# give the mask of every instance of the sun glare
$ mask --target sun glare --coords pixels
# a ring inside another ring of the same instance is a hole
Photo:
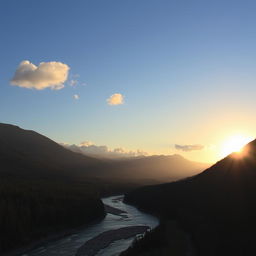
[[[224,157],[234,152],[235,153],[239,154],[237,155],[242,155],[242,150],[245,145],[250,142],[253,138],[247,136],[239,135],[235,135],[226,140],[223,144],[221,148],[222,148],[222,152],[221,153],[222,157]]]

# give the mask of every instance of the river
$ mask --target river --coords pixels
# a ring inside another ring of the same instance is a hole
[[[87,254],[82,251],[86,249],[86,247],[99,237],[104,235],[104,231],[108,237],[108,233],[114,232],[118,233],[120,231],[113,231],[116,230],[132,229],[131,226],[147,226],[151,228],[156,227],[159,223],[157,218],[151,215],[142,212],[130,205],[125,204],[123,201],[123,195],[113,196],[105,198],[101,198],[106,207],[107,215],[103,220],[86,228],[64,238],[47,243],[42,246],[22,255],[23,256],[76,256],[80,255],[113,256],[119,255],[123,251],[127,249],[132,243],[136,235],[126,239],[120,239],[120,237],[105,248],[97,249],[97,253]],[[100,243],[96,241],[97,248]],[[111,238],[114,239],[115,235]],[[112,232],[105,232],[110,231]]]

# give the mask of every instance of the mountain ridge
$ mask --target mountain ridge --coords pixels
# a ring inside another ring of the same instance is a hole
[[[77,175],[82,167],[85,173],[91,165],[98,161],[69,151],[63,148],[48,138],[33,131],[24,130],[16,126],[4,124],[0,124],[0,230],[0,254],[32,243],[38,240],[46,238],[54,234],[65,232],[67,230],[79,227],[101,218],[105,216],[104,207],[99,196],[99,189],[85,180],[80,181]]]
[[[8,124],[0,124],[0,245],[0,253],[22,246],[53,233],[80,226],[98,218],[104,217],[104,208],[99,196],[127,191],[132,188],[147,184],[157,184],[164,180],[172,180],[178,178],[174,174],[171,165],[180,160],[182,164],[179,173],[184,167],[188,167],[183,174],[199,171],[200,163],[194,169],[190,167],[191,162],[178,156],[167,157],[159,156],[140,159],[114,161],[97,159],[73,152],[63,147],[49,138],[31,130],[27,130]],[[160,162],[164,166],[160,169]]]
[[[140,188],[126,195],[125,200],[143,209],[159,215],[164,219],[177,220],[183,228],[190,232],[197,249],[197,255],[209,255],[213,256],[226,255],[252,255],[255,249],[256,240],[254,234],[256,227],[256,163],[256,140],[254,140],[246,145],[241,153],[233,153],[218,162],[201,173],[189,178],[171,183],[159,185],[154,185]]]

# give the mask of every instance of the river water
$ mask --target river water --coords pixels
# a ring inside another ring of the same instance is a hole
[[[122,213],[107,213],[106,217],[100,222],[92,225],[83,230],[71,235],[55,241],[49,242],[45,244],[39,248],[37,248],[30,252],[22,255],[23,256],[75,256],[77,251],[84,243],[100,234],[105,231],[118,229],[120,228],[139,225],[148,226],[152,228],[156,227],[159,223],[157,218],[151,215],[142,212],[130,205],[123,203],[123,196],[119,195],[105,198],[101,198],[104,204],[115,208],[124,212]],[[95,256],[116,256],[126,249],[130,246],[135,237],[131,237],[133,238],[118,240],[114,242],[107,247],[99,251]]]

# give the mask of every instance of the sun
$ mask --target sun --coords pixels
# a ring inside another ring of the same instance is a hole
[[[242,155],[242,150],[245,145],[251,141],[252,141],[253,138],[248,136],[240,135],[233,135],[226,140],[221,147],[221,156],[224,157],[225,157],[230,154],[234,152]]]

